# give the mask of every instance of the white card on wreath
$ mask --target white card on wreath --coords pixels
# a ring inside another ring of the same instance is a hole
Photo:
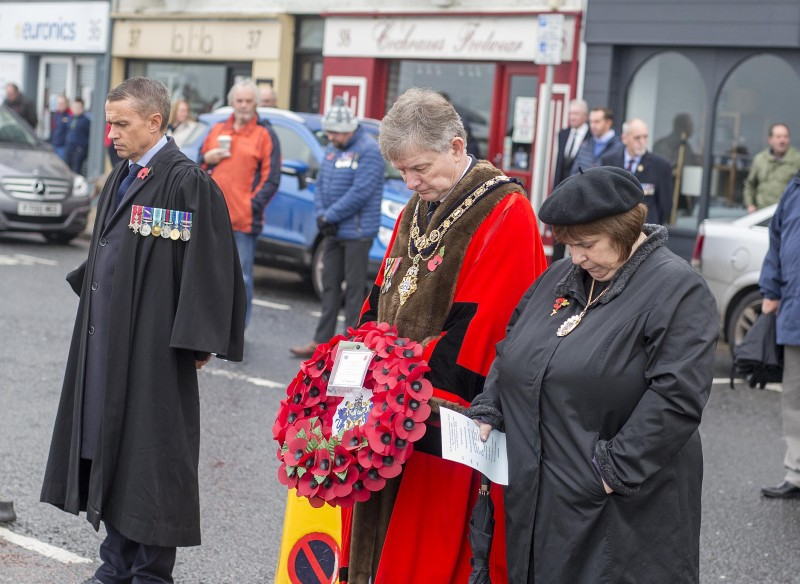
[[[488,477],[495,484],[508,485],[508,459],[505,433],[492,429],[486,442],[480,440],[479,426],[470,418],[447,408],[440,407],[442,445],[442,458],[472,467]]]
[[[375,353],[362,343],[346,341],[342,341],[338,343],[327,391],[327,396],[342,396],[362,388],[368,368]]]

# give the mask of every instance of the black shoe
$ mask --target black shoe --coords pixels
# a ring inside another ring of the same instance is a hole
[[[13,506],[13,501],[0,501],[0,523],[5,523],[12,522],[16,520],[16,515]]]
[[[764,487],[761,489],[761,493],[764,497],[771,498],[789,499],[800,498],[800,487],[792,484],[786,481],[775,487]]]

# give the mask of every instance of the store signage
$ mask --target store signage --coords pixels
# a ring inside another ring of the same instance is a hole
[[[107,49],[110,22],[108,2],[80,2],[76,3],[64,2],[27,2],[23,3],[2,3],[2,10],[0,14],[0,50],[28,52],[71,53],[104,53]]]
[[[538,16],[538,40],[537,53],[535,59],[535,63],[541,65],[557,65],[562,63],[561,55],[563,43],[564,29],[564,14],[545,14]]]
[[[521,17],[481,17],[381,18],[334,17],[326,19],[323,54],[328,57],[420,58],[507,61],[533,61],[537,54],[539,25],[537,15]],[[574,44],[574,16],[566,18],[561,56],[564,61],[571,61]]]
[[[367,85],[367,78],[359,76],[328,76],[325,81],[325,89],[324,110],[326,112],[336,97],[342,97],[345,103],[356,116],[361,117],[365,117],[365,104]]]
[[[198,60],[231,60],[278,59],[280,51],[281,27],[277,21],[209,21],[205,20],[181,21],[120,20],[115,23],[112,51],[113,56],[140,58],[190,58]]]

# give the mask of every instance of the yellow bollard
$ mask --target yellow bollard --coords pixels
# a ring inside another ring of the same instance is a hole
[[[276,584],[334,584],[338,581],[340,562],[341,530],[341,509],[326,505],[321,508],[312,507],[305,497],[296,497],[296,491],[292,488],[287,496],[283,533],[275,581]]]

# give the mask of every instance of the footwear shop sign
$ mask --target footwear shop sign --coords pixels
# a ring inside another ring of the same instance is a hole
[[[326,19],[323,54],[328,57],[366,57],[415,59],[422,58],[468,60],[515,61],[533,62],[537,54],[539,25],[537,15],[506,17],[482,17],[378,18],[334,17]],[[571,61],[575,42],[574,17],[569,16],[565,18],[562,61]]]

